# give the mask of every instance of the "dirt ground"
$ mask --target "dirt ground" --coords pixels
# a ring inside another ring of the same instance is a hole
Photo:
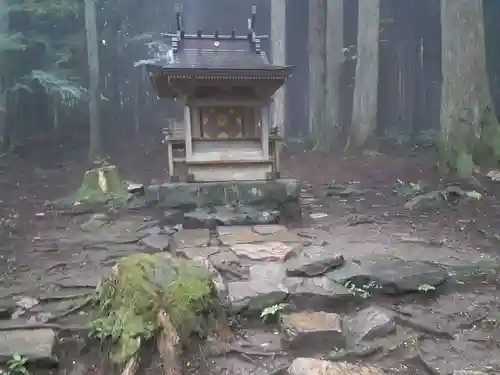
[[[483,194],[483,198],[473,203],[431,212],[408,211],[404,208],[405,198],[394,195],[393,186],[398,180],[406,182],[425,182],[432,185],[439,183],[434,166],[435,156],[431,150],[415,149],[408,153],[395,155],[371,154],[356,158],[347,158],[337,155],[320,155],[308,152],[287,152],[283,160],[285,176],[299,179],[303,185],[304,205],[304,221],[302,227],[314,227],[329,231],[353,215],[368,215],[376,218],[382,232],[409,234],[430,240],[457,242],[463,248],[478,250],[496,256],[500,256],[496,233],[500,234],[500,202],[496,197],[500,192],[500,183],[481,180],[481,187],[476,189]],[[12,283],[18,284],[23,277],[37,268],[36,239],[46,231],[73,225],[74,218],[67,216],[54,216],[45,210],[45,202],[67,195],[79,186],[86,165],[84,149],[67,144],[63,147],[47,147],[41,150],[32,147],[23,158],[14,159],[7,157],[0,158],[0,274],[4,289]],[[165,153],[159,143],[150,139],[117,143],[110,152],[112,161],[117,164],[124,179],[139,183],[148,183],[154,180],[161,182],[167,178]],[[367,192],[358,199],[343,200],[325,195],[325,185],[332,182],[341,183],[355,183],[356,187]],[[454,302],[443,302],[442,311],[434,306],[433,313],[446,316]],[[495,287],[484,290],[487,300],[496,299]],[[469,303],[471,296],[464,291],[460,299]]]

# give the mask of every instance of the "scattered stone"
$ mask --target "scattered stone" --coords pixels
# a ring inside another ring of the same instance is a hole
[[[275,332],[268,332],[256,329],[251,329],[243,331],[243,337],[236,341],[236,345],[249,349],[251,351],[261,351],[267,353],[277,353],[282,351],[281,336]]]
[[[208,229],[183,229],[173,234],[173,240],[175,247],[175,249],[179,249],[183,247],[197,247],[204,246],[208,243],[210,238]]]
[[[283,333],[285,342],[292,348],[304,350],[306,347],[308,354],[327,349],[344,347],[344,337],[342,329],[342,319],[338,314],[322,312],[300,312],[282,316],[280,322],[280,326]]]
[[[345,220],[346,226],[355,226],[365,224],[369,224],[376,223],[377,221],[374,217],[365,215],[349,215]]]
[[[127,191],[132,194],[144,194],[145,192],[145,188],[143,184],[135,183],[126,181],[125,183],[127,184]]]
[[[287,370],[287,375],[363,375],[386,375],[386,373],[378,367],[370,365],[337,362],[333,362],[312,358],[295,358]]]
[[[252,227],[252,231],[253,231],[258,234],[263,235],[270,235],[275,234],[280,231],[284,231],[288,230],[284,226],[280,225],[256,225]]]
[[[453,375],[488,375],[487,373],[482,371],[466,370],[457,370],[453,372]]]
[[[336,283],[325,277],[316,277],[312,278],[285,278],[284,283],[289,292],[289,300],[299,306],[314,306],[317,308],[325,308],[333,303],[352,298],[353,296],[352,292],[343,286]]]
[[[24,296],[22,297],[18,297],[16,300],[16,306],[21,308],[25,310],[28,310],[39,304],[39,301],[35,298]]]
[[[228,283],[228,299],[230,304],[229,308],[231,312],[236,313],[242,312],[244,310],[260,313],[265,308],[281,302],[287,297],[288,291],[284,285],[280,284],[271,284],[266,281],[268,280],[252,280],[248,281],[236,281]]]
[[[334,183],[328,185],[326,195],[329,196],[335,196],[344,198],[352,196],[357,196],[361,195],[365,193],[365,191],[356,189],[351,187],[340,184],[336,184]]]
[[[95,232],[100,230],[104,227],[108,225],[112,222],[112,220],[108,215],[101,213],[97,213],[99,214],[93,214],[90,218],[89,220],[88,220],[80,226],[83,231],[88,232]]]
[[[374,289],[386,294],[394,294],[417,291],[424,285],[437,286],[446,281],[447,273],[441,268],[432,264],[416,261],[406,261],[398,258],[386,257],[380,257],[363,260],[361,264],[349,263],[326,274],[329,279],[344,285],[348,280],[358,287],[363,288],[372,285]]]
[[[302,238],[291,232],[285,227],[271,234],[267,234],[263,235],[258,233],[260,231],[259,226],[250,227],[246,226],[233,226],[231,227],[220,227],[219,230],[220,237],[224,245],[231,246],[238,244],[244,244],[266,242],[300,243],[302,242]]]
[[[320,219],[328,217],[328,214],[324,213],[312,213],[311,212],[310,217],[315,220],[317,219]]]
[[[298,243],[291,243],[287,244],[282,242],[264,242],[262,243],[255,243],[239,244],[231,246],[231,250],[238,256],[258,261],[284,261],[296,255],[302,249],[302,244]]]
[[[229,250],[225,250],[214,254],[209,256],[209,260],[218,271],[228,280],[233,281],[246,278],[248,275],[248,269],[242,266],[238,257],[233,252]]]
[[[340,266],[344,263],[344,258],[342,254],[338,253],[332,253],[326,247],[310,246],[303,250],[299,257],[290,259],[286,262],[287,274],[289,276],[316,276],[321,275],[331,269]]]
[[[168,251],[170,246],[170,236],[161,234],[154,234],[145,237],[139,240],[139,244],[159,251]]]
[[[348,342],[352,345],[357,345],[364,340],[372,340],[376,338],[387,336],[395,330],[396,326],[393,314],[379,308],[374,307],[370,307],[360,311],[353,317],[346,320],[346,331]]]
[[[183,247],[176,250],[176,254],[190,260],[201,257],[207,258],[214,254],[219,253],[222,249],[218,247]]]
[[[23,329],[8,331],[0,331],[0,363],[4,363],[9,360],[15,355],[20,355],[27,358],[30,362],[34,362],[45,365],[51,366],[57,364],[58,360],[55,354],[54,348],[57,342],[57,333],[52,329],[42,328],[44,329]]]

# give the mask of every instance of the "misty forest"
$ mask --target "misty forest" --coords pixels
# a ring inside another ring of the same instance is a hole
[[[483,375],[500,373],[500,135],[500,0],[0,0],[0,375],[161,375],[363,375]]]

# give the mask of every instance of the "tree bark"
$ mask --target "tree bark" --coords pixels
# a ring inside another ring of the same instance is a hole
[[[326,85],[325,80],[326,60],[325,56],[326,40],[326,4],[327,0],[309,0],[309,95],[308,99],[309,115],[309,131],[312,136],[312,140],[315,150],[320,150],[324,147],[323,137],[325,122],[325,96]]]
[[[5,64],[2,64],[3,56],[0,56],[0,62],[2,71],[0,71],[0,150],[6,147],[7,139],[7,96],[6,77],[7,73],[5,70]],[[0,11],[0,35],[8,33],[9,29],[9,25],[8,12],[4,11]],[[0,9],[6,9],[8,5],[8,0],[0,0]],[[2,55],[5,52],[1,51]]]
[[[359,0],[358,23],[357,52],[357,61],[355,79],[352,120],[347,143],[346,150],[358,150],[369,144],[373,139],[377,125],[378,89],[379,28],[380,20],[380,0]]]
[[[495,114],[490,93],[486,64],[483,13],[482,1],[450,0],[441,0],[442,63],[441,124],[442,144],[440,148],[442,172],[456,173],[462,178],[472,177],[475,164],[480,164],[494,156],[497,162],[500,158],[500,131]]]
[[[326,104],[325,125],[330,129],[327,146],[332,147],[334,142],[338,144],[341,128],[339,115],[340,99],[340,82],[344,59],[344,41],[343,30],[344,26],[343,17],[344,19],[343,4],[344,0],[328,0],[326,6],[327,8],[326,13],[327,17],[326,24]]]
[[[270,6],[271,8],[271,51],[273,64],[278,65],[286,65],[286,0],[271,0]],[[284,137],[286,129],[285,125],[286,117],[286,87],[284,86],[275,93],[274,98],[272,117],[272,126],[277,127],[280,135]]]
[[[100,117],[100,104],[101,94],[99,86],[99,70],[98,43],[96,19],[96,8],[94,0],[85,0],[85,19],[87,47],[89,74],[89,118],[90,122],[89,133],[89,161],[94,161],[101,156],[102,147],[101,140]]]

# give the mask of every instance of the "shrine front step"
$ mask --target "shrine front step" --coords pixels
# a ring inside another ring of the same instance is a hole
[[[276,180],[254,181],[201,182],[173,182],[160,185],[151,185],[146,188],[146,200],[149,205],[156,205],[161,208],[179,210],[186,212],[205,207],[231,205],[237,202],[240,206],[258,207],[264,210],[279,210],[281,219],[297,221],[301,220],[300,197],[300,190],[299,181],[292,179],[274,179]]]

